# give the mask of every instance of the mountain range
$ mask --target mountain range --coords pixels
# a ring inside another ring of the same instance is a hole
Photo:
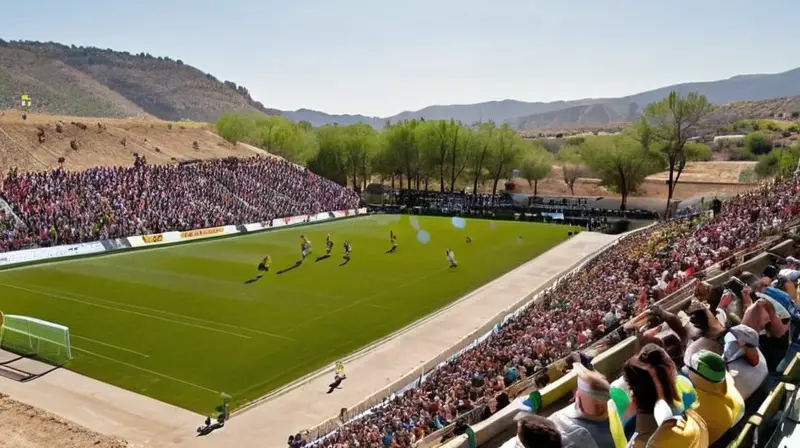
[[[49,42],[19,41],[0,41],[0,109],[19,108],[20,93],[28,93],[32,100],[32,110],[51,114],[105,117],[149,116],[171,121],[184,120],[213,122],[226,112],[279,114],[295,121],[307,121],[313,125],[366,123],[376,127],[406,119],[453,119],[466,123],[490,120],[509,124],[520,130],[597,126],[629,121],[636,118],[647,104],[659,100],[673,90],[683,93],[697,91],[707,96],[711,102],[720,105],[741,101],[754,102],[776,98],[800,96],[800,68],[776,74],[741,75],[720,81],[683,83],[617,98],[596,98],[548,102],[527,102],[510,99],[463,105],[432,105],[417,111],[405,111],[390,117],[371,117],[363,115],[334,115],[308,109],[282,111],[270,108],[252,98],[247,88],[230,81],[221,81],[211,74],[168,57],[155,57],[146,53],[135,54],[91,47],[78,47]],[[738,110],[737,115],[753,115],[745,110]],[[761,104],[759,111],[768,110]]]
[[[719,105],[745,101],[757,101],[788,97],[800,96],[800,68],[774,74],[741,75],[720,81],[683,83],[616,98],[593,98],[568,101],[542,102],[526,102],[515,100],[492,101],[474,104],[430,106],[417,111],[408,111],[389,117],[379,118],[356,115],[331,115],[317,111],[301,110],[293,112],[280,112],[292,120],[307,120],[316,126],[329,123],[349,124],[357,121],[374,124],[417,118],[434,119],[453,119],[467,123],[490,120],[507,123],[520,130],[563,128],[573,126],[597,126],[630,121],[638,117],[646,105],[664,98],[672,90],[682,94],[694,91],[704,94],[713,103]]]

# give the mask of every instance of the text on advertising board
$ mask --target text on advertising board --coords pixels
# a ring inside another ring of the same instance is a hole
[[[193,238],[201,236],[213,235],[225,232],[223,227],[216,227],[214,228],[200,229],[196,230],[181,232],[180,237],[182,239]]]
[[[143,241],[147,244],[158,243],[163,241],[163,234],[157,234],[153,235],[143,235],[142,237]]]

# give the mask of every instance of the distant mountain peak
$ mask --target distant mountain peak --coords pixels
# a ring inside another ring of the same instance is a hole
[[[718,81],[683,83],[615,98],[588,98],[576,100],[544,102],[528,102],[512,99],[493,100],[475,104],[433,105],[414,111],[404,111],[391,117],[379,118],[366,118],[362,121],[380,127],[387,119],[393,122],[411,119],[453,119],[468,124],[481,121],[507,122],[521,130],[530,129],[566,128],[574,126],[593,126],[632,121],[639,115],[646,105],[661,99],[673,90],[683,94],[692,91],[697,91],[707,96],[711,102],[720,105],[738,101],[764,100],[780,97],[800,96],[800,68],[776,74],[745,74]],[[328,115],[330,122],[351,122],[354,116],[344,115]],[[285,111],[283,115],[295,119],[296,115],[290,116]],[[317,117],[319,124],[326,124]]]

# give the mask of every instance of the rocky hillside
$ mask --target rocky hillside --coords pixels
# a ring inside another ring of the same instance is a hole
[[[151,116],[171,121],[184,120],[212,122],[226,112],[278,113],[251,98],[247,89],[229,81],[222,82],[213,76],[177,60],[143,53],[133,54],[89,47],[68,46],[55,43],[23,42],[0,42],[0,109],[19,108],[19,94],[26,93],[32,98],[32,111],[52,114],[103,117]]]
[[[624,114],[607,104],[603,103],[571,107],[549,112],[530,115],[509,122],[518,129],[528,130],[535,129],[556,129],[568,126],[576,127],[609,125],[615,123],[631,121],[636,115],[636,108],[632,106],[630,111]]]
[[[716,109],[714,113],[708,119],[709,123],[717,124],[720,123],[728,123],[748,119],[781,119],[798,121],[800,118],[800,96],[794,96],[756,101],[743,101],[730,103]]]

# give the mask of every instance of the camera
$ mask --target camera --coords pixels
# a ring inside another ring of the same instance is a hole
[[[734,276],[732,277],[722,285],[724,289],[729,290],[737,296],[740,297],[745,286],[744,282],[738,278]]]

